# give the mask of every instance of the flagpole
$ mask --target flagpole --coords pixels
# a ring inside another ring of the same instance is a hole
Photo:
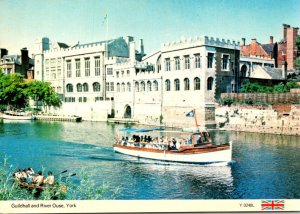
[[[194,116],[196,127],[197,128],[198,128],[198,124],[196,116],[196,112],[194,108],[193,112],[194,110]]]

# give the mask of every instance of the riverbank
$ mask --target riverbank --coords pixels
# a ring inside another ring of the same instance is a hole
[[[300,105],[282,104],[278,104],[274,105],[233,105],[229,107],[227,106],[220,106],[216,108],[216,122],[219,128],[224,130],[243,131],[248,132],[265,133],[287,135],[293,135],[297,136],[300,135]]]

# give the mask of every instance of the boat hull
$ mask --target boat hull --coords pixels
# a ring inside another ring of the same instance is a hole
[[[34,120],[35,118],[35,117],[30,115],[26,116],[17,116],[4,114],[2,115],[3,119],[8,120]]]
[[[133,147],[124,146],[116,144],[114,146],[114,151],[120,153],[132,156],[150,159],[162,161],[174,162],[187,163],[202,164],[221,163],[219,162],[225,163],[229,163],[232,159],[232,147],[230,141],[230,145],[226,147],[199,148],[196,148],[184,151],[180,151],[174,150],[175,151],[165,150],[149,149]]]

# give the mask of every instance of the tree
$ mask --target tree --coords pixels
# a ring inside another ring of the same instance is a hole
[[[296,45],[298,52],[300,49],[300,34],[299,36],[297,36],[296,41]]]
[[[300,70],[300,57],[299,57],[295,59],[294,64],[294,65],[297,70]]]

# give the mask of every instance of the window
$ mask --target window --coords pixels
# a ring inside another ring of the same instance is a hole
[[[59,86],[57,88],[57,92],[60,93],[61,93],[62,88]]]
[[[106,82],[106,91],[110,91],[110,83],[108,82]]]
[[[179,57],[175,57],[175,70],[180,70],[180,58]]]
[[[180,89],[180,83],[179,79],[175,79],[174,81],[175,91],[179,91]]]
[[[117,83],[117,92],[120,92],[120,83]]]
[[[122,69],[121,74],[123,78],[124,75],[124,71]]]
[[[223,55],[222,64],[222,69],[224,70],[228,70],[229,68],[228,69],[229,59],[229,55]]]
[[[142,80],[141,85],[140,91],[143,91],[141,92],[145,91],[145,82],[143,81]]]
[[[87,97],[83,97],[83,102],[87,102]]]
[[[153,86],[154,91],[158,91],[158,82],[155,80],[154,79]]]
[[[79,97],[79,102],[82,102],[82,97]]]
[[[122,83],[121,87],[121,91],[124,92],[125,92],[125,83]]]
[[[130,92],[131,90],[131,85],[128,81],[127,86],[127,91]]]
[[[210,76],[207,80],[207,90],[212,90],[213,86],[213,78],[211,77]]]
[[[166,91],[170,91],[171,87],[170,80],[166,80],[165,83],[165,89]]]
[[[135,91],[138,92],[139,92],[139,83],[137,82],[135,82]]]
[[[77,85],[77,92],[82,92],[82,86],[79,82]]]
[[[95,92],[99,92],[100,90],[100,84],[98,82],[94,82],[96,83],[93,83],[93,91]]]
[[[67,77],[70,78],[72,77],[71,62],[72,61],[67,61],[66,64],[67,62]]]
[[[200,58],[200,54],[195,54],[195,68],[200,68],[201,64]]]
[[[212,68],[213,66],[213,58],[214,54],[212,53],[208,53],[207,60],[207,64],[208,62],[207,67],[208,68]]]
[[[194,90],[200,90],[200,85],[201,87],[200,82],[200,78],[196,77],[195,79],[194,77]]]
[[[116,72],[116,77],[119,78],[119,71]]]
[[[110,82],[110,91],[114,91],[114,82]]]
[[[113,73],[113,68],[107,68],[107,75],[112,75]]]
[[[188,55],[184,57],[185,61],[185,69],[190,69],[190,59],[189,55]]]
[[[87,58],[85,60],[85,76],[90,76],[90,60],[91,59]]]
[[[100,76],[100,57],[95,57],[95,76]]]
[[[190,90],[190,82],[188,78],[185,78],[184,81],[184,90]]]
[[[171,70],[170,65],[170,58],[166,58],[165,61],[166,65],[165,63],[166,69],[166,71],[170,71]]]
[[[73,85],[71,84],[67,84],[66,86],[67,92],[73,92]]]
[[[127,76],[130,76],[130,70],[127,70]]]
[[[88,85],[89,84],[85,83],[83,85],[83,90],[84,92],[88,92],[89,90]]]
[[[80,69],[80,59],[76,59],[75,61],[76,69],[76,77],[80,77],[81,76]]]
[[[152,86],[151,81],[148,81],[147,84],[147,89],[148,91],[152,91]]]

